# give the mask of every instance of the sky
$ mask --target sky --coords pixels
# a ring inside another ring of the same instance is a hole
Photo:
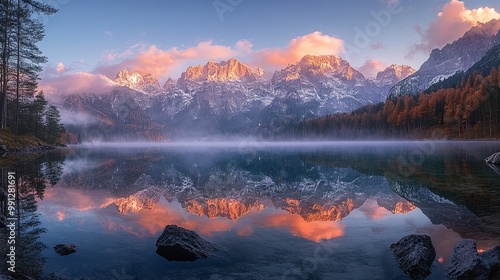
[[[150,73],[163,83],[170,77],[176,79],[190,66],[203,65],[210,61],[221,61],[235,57],[253,69],[260,67],[271,73],[297,62],[306,54],[319,55],[337,55],[345,59],[367,77],[374,77],[377,72],[392,64],[407,64],[417,69],[428,57],[431,50],[453,42],[478,23],[500,18],[500,0],[438,0],[428,1],[406,0],[352,0],[348,1],[318,0],[311,1],[299,0],[56,0],[41,0],[59,9],[55,15],[37,17],[46,25],[46,37],[38,46],[49,59],[41,76],[40,87],[48,94],[56,95],[68,93],[97,92],[109,85],[119,71],[124,68],[141,73]]]

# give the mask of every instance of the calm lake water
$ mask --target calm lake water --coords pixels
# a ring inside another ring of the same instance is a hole
[[[475,238],[480,251],[500,245],[500,174],[486,164],[483,159],[500,149],[500,142],[357,142],[270,144],[246,142],[210,144],[203,147],[198,144],[156,145],[89,145],[58,150],[37,158],[29,157],[0,161],[4,172],[15,170],[19,179],[21,192],[26,197],[34,194],[36,203],[26,202],[21,208],[24,214],[25,247],[18,260],[19,269],[24,269],[33,275],[52,274],[70,279],[375,279],[407,279],[397,266],[389,246],[408,234],[428,234],[438,252],[429,279],[442,279],[454,245],[463,238]],[[195,231],[207,240],[226,248],[213,258],[189,262],[170,262],[155,253],[155,243],[165,226],[173,224]],[[61,258],[51,247],[59,243],[76,243],[79,247],[78,252]]]

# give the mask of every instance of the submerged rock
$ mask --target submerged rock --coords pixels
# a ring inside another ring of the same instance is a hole
[[[196,232],[179,227],[175,225],[167,225],[156,243],[156,253],[170,261],[194,261],[201,258],[207,258],[215,252],[219,250],[218,246],[207,241],[200,237]]]
[[[450,266],[446,270],[446,274],[450,279],[455,280],[470,280],[468,279],[483,280],[481,279],[487,280],[489,276],[490,272],[490,265],[483,260],[477,251],[476,246],[476,242],[471,239],[465,239],[457,243],[453,250]]]
[[[500,165],[500,152],[497,152],[490,156],[485,159],[486,163],[489,164]]]
[[[53,247],[56,253],[62,256],[70,255],[71,254],[76,252],[78,247],[76,244],[58,244]]]
[[[426,235],[411,235],[404,237],[396,243],[391,245],[391,248],[395,256],[399,266],[411,279],[424,279],[431,274],[431,266],[436,256],[436,253],[430,237]]]

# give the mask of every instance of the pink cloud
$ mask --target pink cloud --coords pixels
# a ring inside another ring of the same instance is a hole
[[[264,49],[255,54],[257,62],[262,66],[266,68],[276,69],[288,65],[288,64],[297,62],[306,55],[338,55],[344,52],[344,41],[338,38],[323,34],[320,32],[314,32],[309,34],[295,38],[284,48]]]
[[[56,71],[60,74],[64,73],[66,70],[66,68],[64,64],[63,63],[59,63],[56,68]]]
[[[358,69],[364,76],[368,78],[372,78],[376,77],[377,73],[385,69],[388,66],[383,62],[378,60],[372,59],[370,60],[366,60],[364,64]]]
[[[236,55],[241,52],[250,52],[252,46],[250,41],[242,40],[237,42],[234,47],[230,46],[216,45],[211,41],[200,42],[196,46],[184,49],[174,48],[164,50],[154,45],[144,48],[144,46],[133,46],[120,54],[111,52],[107,54],[103,57],[101,65],[97,67],[96,72],[100,73],[112,78],[122,69],[126,68],[132,71],[137,71],[141,73],[149,73],[159,79],[165,79],[177,73],[178,69],[186,70],[181,67],[187,68],[193,61],[201,60],[205,61],[212,60],[224,60]],[[120,61],[116,60],[126,57]]]
[[[435,48],[440,48],[447,44],[452,42],[460,37],[471,28],[481,23],[485,23],[495,19],[500,19],[500,14],[494,8],[484,7],[473,9],[466,8],[464,2],[456,0],[449,0],[451,1],[444,5],[442,11],[438,13],[438,16],[436,20],[432,22],[428,28],[424,30],[419,26],[417,26],[416,30],[421,37],[421,42],[413,45],[410,50],[409,55],[410,57],[418,52],[428,53]]]
[[[76,73],[66,74],[63,75],[43,77],[38,86],[38,90],[43,90],[47,98],[55,98],[62,95],[85,93],[105,93],[114,85],[113,81],[103,75],[81,72]]]

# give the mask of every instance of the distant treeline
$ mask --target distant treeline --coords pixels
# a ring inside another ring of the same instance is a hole
[[[452,84],[453,79],[445,81],[444,86],[413,96],[402,96],[388,99],[383,103],[362,107],[350,113],[335,114],[313,119],[305,120],[288,129],[288,137],[311,139],[311,138],[320,139],[395,138],[405,139],[424,138],[433,138],[435,132],[439,131],[439,138],[458,139],[500,139],[500,77],[499,68],[494,67],[485,77],[476,71],[467,76],[461,75],[461,80]]]

